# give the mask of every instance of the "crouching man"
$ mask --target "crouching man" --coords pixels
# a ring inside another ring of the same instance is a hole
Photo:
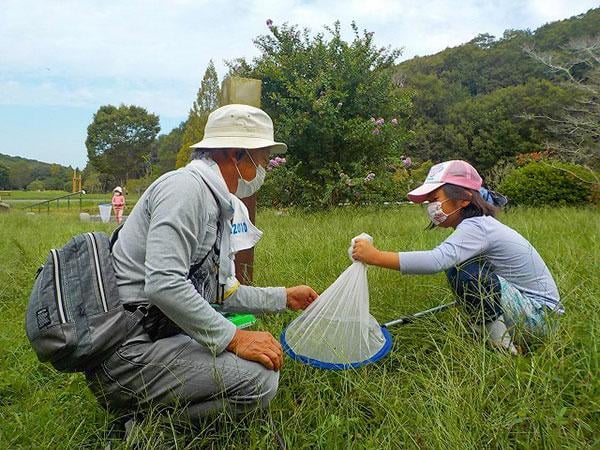
[[[120,231],[113,249],[114,264],[120,296],[131,316],[132,331],[126,341],[98,367],[86,374],[92,392],[113,411],[125,411],[159,405],[184,407],[192,420],[223,408],[237,412],[256,407],[265,407],[276,394],[283,356],[280,344],[269,332],[239,330],[214,308],[214,304],[224,311],[261,313],[304,309],[318,296],[309,286],[259,288],[240,285],[234,277],[232,222],[237,199],[252,195],[259,189],[264,179],[270,154],[286,152],[286,144],[274,142],[272,120],[263,110],[243,105],[228,105],[213,112],[208,119],[203,140],[193,146],[192,160],[186,167],[163,175],[145,191]]]

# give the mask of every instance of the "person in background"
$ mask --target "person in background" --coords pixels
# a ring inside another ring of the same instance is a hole
[[[519,352],[513,341],[515,331],[522,331],[527,344],[530,337],[544,337],[549,329],[549,317],[554,313],[561,315],[564,311],[556,284],[548,268],[535,248],[521,234],[494,218],[498,208],[484,200],[480,194],[482,179],[474,168],[465,161],[454,160],[441,163],[432,167],[423,185],[408,193],[408,198],[415,203],[428,202],[427,213],[431,222],[430,227],[453,228],[454,232],[435,249],[424,251],[392,252],[379,251],[367,240],[356,240],[353,250],[353,258],[364,263],[397,270],[407,274],[432,274],[444,271],[459,303],[466,312],[472,325],[479,329],[483,324],[489,345],[515,354]]]
[[[125,198],[121,187],[117,186],[113,191],[112,204],[116,219],[116,220],[119,225],[122,221],[123,213],[125,206]]]

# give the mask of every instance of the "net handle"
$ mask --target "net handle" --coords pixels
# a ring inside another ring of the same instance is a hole
[[[442,305],[422,311],[416,313],[412,315],[406,316],[401,317],[383,324],[382,327],[387,328],[394,326],[399,326],[408,324],[414,322],[414,320],[424,316],[444,311],[453,307],[457,305],[455,301],[450,303]]]

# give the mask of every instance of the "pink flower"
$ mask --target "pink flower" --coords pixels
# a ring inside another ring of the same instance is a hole
[[[375,123],[376,125],[381,126],[385,123],[385,120],[382,118],[378,118]]]
[[[270,160],[269,161],[267,168],[268,171],[272,170],[277,167],[284,165],[287,161],[285,160],[287,159],[277,156],[276,157]]]
[[[391,124],[394,126],[398,125],[398,121],[397,118],[393,118],[391,121]]]
[[[375,135],[379,135],[381,132],[380,128],[375,128],[374,130],[373,128],[372,134]]]
[[[375,173],[371,172],[364,178],[365,183],[366,182],[368,182],[372,181],[375,177]]]
[[[271,28],[273,25],[273,21],[271,19],[267,19],[266,23],[267,27]]]

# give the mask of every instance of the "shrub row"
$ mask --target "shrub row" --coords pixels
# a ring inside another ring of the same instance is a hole
[[[391,161],[381,166],[368,168],[356,166],[344,172],[338,164],[328,165],[320,169],[317,177],[310,179],[304,176],[305,170],[300,163],[292,166],[282,165],[272,168],[259,195],[259,206],[282,207],[295,206],[317,208],[325,208],[342,204],[379,204],[385,202],[407,201],[406,193],[422,183],[433,163],[429,161],[416,164],[414,168],[406,170],[400,161]],[[538,206],[549,205],[575,205],[589,203],[597,203],[600,197],[596,175],[582,166],[549,160],[527,162],[520,166],[512,164],[502,166],[502,179],[495,182],[493,188],[507,196],[512,205]],[[313,180],[317,178],[324,181],[317,183]]]

